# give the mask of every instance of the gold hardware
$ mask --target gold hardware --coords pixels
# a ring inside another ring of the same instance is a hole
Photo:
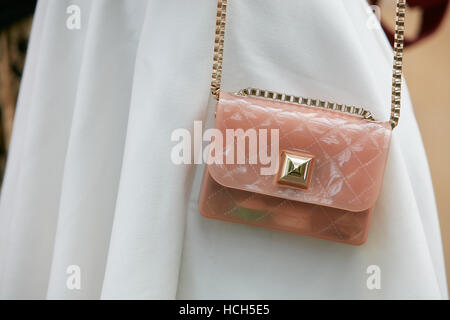
[[[396,20],[394,44],[394,56],[392,86],[392,101],[390,120],[391,127],[394,128],[398,125],[400,115],[402,80],[403,54],[405,27],[406,5],[406,0],[396,0]],[[213,63],[212,79],[211,86],[211,92],[218,100],[221,84],[225,29],[226,18],[227,0],[218,0],[216,22]],[[315,106],[360,115],[364,118],[370,120],[374,120],[370,111],[361,108],[336,104],[330,104],[321,100],[306,99],[304,100],[300,100],[304,105]],[[275,99],[281,101],[285,101],[289,98],[288,102],[299,103],[298,97],[287,95],[281,95],[267,90],[267,95],[263,98]]]
[[[292,94],[284,94],[266,90],[253,88],[245,88],[247,89],[242,89],[235,93],[235,95],[242,96],[246,96],[271,100],[290,103],[300,105],[304,105],[314,107],[318,107],[335,111],[346,113],[353,115],[358,116],[370,121],[376,121],[370,112],[361,107],[349,106],[321,100],[317,102],[318,100],[314,99],[291,95]]]
[[[278,177],[278,183],[292,186],[300,188],[307,189],[311,181],[313,164],[314,160],[314,156],[309,154],[289,151],[283,151],[281,155],[280,166]]]

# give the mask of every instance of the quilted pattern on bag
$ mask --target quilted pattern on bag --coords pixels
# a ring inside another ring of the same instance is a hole
[[[242,97],[221,92],[220,100],[217,105],[215,127],[226,136],[226,129],[275,129],[279,129],[279,149],[305,152],[315,156],[311,185],[307,190],[289,187],[278,184],[274,176],[260,175],[260,169],[267,166],[260,164],[226,164],[209,164],[209,172],[218,183],[228,187],[282,198],[357,212],[373,207],[380,190],[389,147],[392,130],[387,122],[368,122],[356,116],[314,107],[297,105],[257,98]],[[224,145],[223,154],[227,154],[227,149],[235,147],[236,143]],[[249,157],[247,147],[246,160]]]
[[[373,206],[380,191],[392,131],[388,123],[370,122],[355,116],[310,106],[303,106],[257,98],[242,97],[222,92],[216,110],[215,128],[219,130],[226,136],[226,129],[279,129],[279,151],[288,150],[308,153],[315,156],[312,180],[308,189],[300,189],[278,184],[274,176],[265,176],[260,174],[261,164],[249,164],[248,145],[246,149],[246,164],[226,164],[210,164],[206,168],[200,200],[200,211],[206,217],[302,234],[334,241],[357,245],[361,244],[366,240]],[[227,154],[232,144],[224,144],[223,155]]]

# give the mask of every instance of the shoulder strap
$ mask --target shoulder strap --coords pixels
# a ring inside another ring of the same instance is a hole
[[[393,68],[392,91],[392,99],[390,121],[392,128],[396,127],[398,123],[400,115],[401,100],[402,78],[403,54],[405,26],[406,0],[396,0],[396,21],[394,41],[394,59]],[[211,88],[211,92],[218,100],[221,85],[224,42],[227,4],[227,0],[218,0],[214,48],[213,66]]]

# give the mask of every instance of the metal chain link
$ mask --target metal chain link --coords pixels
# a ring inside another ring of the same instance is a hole
[[[394,42],[394,62],[393,67],[392,90],[392,102],[390,120],[391,127],[395,128],[398,124],[400,116],[401,101],[402,79],[403,54],[405,31],[406,0],[397,0],[396,15],[395,35]]]
[[[392,91],[392,103],[390,121],[392,128],[395,128],[398,124],[400,115],[401,101],[402,77],[403,55],[404,41],[406,6],[406,0],[396,0],[396,19],[394,45],[394,59],[393,68]],[[219,97],[222,74],[222,68],[224,44],[225,28],[226,18],[227,0],[218,0],[215,37],[214,50],[214,57],[211,87],[211,93],[218,99]]]
[[[211,88],[211,92],[218,100],[219,96],[222,74],[222,70],[223,54],[224,42],[225,30],[226,16],[227,0],[218,0],[217,12],[216,21],[215,40],[214,45],[214,53],[213,66]]]

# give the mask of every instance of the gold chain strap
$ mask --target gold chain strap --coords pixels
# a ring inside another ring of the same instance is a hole
[[[406,0],[396,0],[396,20],[394,46],[394,59],[393,68],[392,91],[392,103],[390,121],[392,128],[396,127],[398,123],[400,115],[402,80],[403,53],[404,43],[405,24],[406,6]],[[211,92],[217,100],[219,97],[222,74],[222,66],[226,18],[227,0],[218,0],[215,37],[213,67],[211,87]]]
[[[211,88],[211,92],[218,100],[219,94],[221,82],[222,72],[223,53],[225,32],[226,14],[227,0],[218,0],[215,36],[214,51],[213,66]]]
[[[406,0],[397,0],[396,17],[395,33],[394,44],[394,61],[393,68],[392,91],[392,102],[390,119],[390,123],[393,129],[398,125],[400,116],[401,100],[402,78],[403,54],[405,31]]]

